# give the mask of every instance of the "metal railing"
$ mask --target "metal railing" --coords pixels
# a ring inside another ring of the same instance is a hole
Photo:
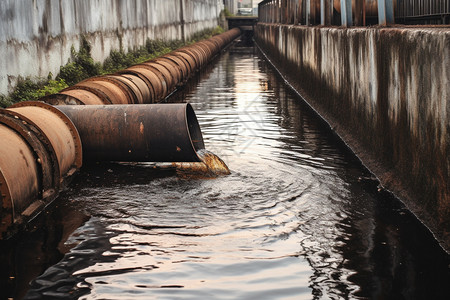
[[[357,26],[378,24],[383,25],[396,23],[401,24],[450,24],[450,0],[266,0],[259,3],[259,22],[289,24],[318,25],[339,25],[346,26],[357,25]]]
[[[450,20],[450,0],[397,0],[397,7],[395,16],[397,23],[415,23],[419,21],[433,20],[433,23],[449,24]]]

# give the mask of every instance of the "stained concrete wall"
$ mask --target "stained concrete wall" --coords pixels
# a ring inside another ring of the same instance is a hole
[[[56,76],[61,65],[66,64],[70,56],[70,49],[72,45],[78,50],[80,39],[80,34],[85,34],[92,45],[92,55],[95,61],[103,61],[109,54],[111,49],[120,49],[121,45],[125,50],[145,44],[147,38],[168,40],[188,38],[194,33],[207,28],[215,28],[218,24],[218,18],[223,6],[219,0],[65,0],[0,0],[0,94],[6,94],[15,86],[18,76],[46,77],[50,71]]]
[[[450,28],[350,28],[316,28],[300,26],[288,26],[260,23],[256,28],[256,41],[291,83],[328,122],[361,159],[379,178],[383,185],[400,197],[405,203],[435,234],[446,249],[450,251],[450,115]]]

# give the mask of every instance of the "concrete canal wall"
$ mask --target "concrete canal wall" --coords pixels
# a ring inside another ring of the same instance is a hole
[[[204,29],[216,27],[222,6],[221,1],[214,0],[57,0],[1,0],[0,8],[0,94],[6,94],[16,85],[18,76],[27,77],[47,77],[50,71],[56,76],[61,65],[65,65],[70,57],[70,50],[72,45],[78,50],[80,41],[79,34],[85,34],[92,47],[92,55],[95,61],[103,61],[109,54],[112,49],[127,49],[145,44],[147,38],[170,40],[188,38],[193,34]]]
[[[326,28],[269,24],[259,23],[256,28],[255,36],[259,45],[286,78],[328,122],[361,159],[378,177],[384,186],[395,193],[435,234],[445,248],[450,251],[450,137],[450,28]]]

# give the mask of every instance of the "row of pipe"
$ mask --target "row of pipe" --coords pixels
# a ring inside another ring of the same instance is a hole
[[[240,35],[240,28],[235,28],[226,32],[187,46],[180,48],[165,55],[130,67],[113,74],[89,78],[78,83],[55,94],[42,98],[42,100],[53,105],[70,104],[99,105],[118,104],[149,104],[159,102],[172,93],[177,86],[181,85],[198,70],[206,64],[228,44]]]
[[[190,104],[152,104],[165,98],[208,62],[241,33],[239,29],[233,29],[222,34],[176,50],[166,55],[131,67],[113,74],[89,78],[56,94],[44,97],[41,102],[21,102],[0,111],[0,239],[8,237],[37,214],[58,196],[60,190],[81,167],[85,160],[122,161],[184,162],[201,162],[197,151],[204,149],[202,134],[194,112]]]

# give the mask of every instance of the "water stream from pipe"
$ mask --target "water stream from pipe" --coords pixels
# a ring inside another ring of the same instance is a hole
[[[219,157],[210,151],[203,149],[196,152],[202,162],[196,163],[190,163],[186,162],[180,163],[171,163],[177,170],[178,176],[185,178],[213,178],[217,177],[232,174],[225,162]]]

